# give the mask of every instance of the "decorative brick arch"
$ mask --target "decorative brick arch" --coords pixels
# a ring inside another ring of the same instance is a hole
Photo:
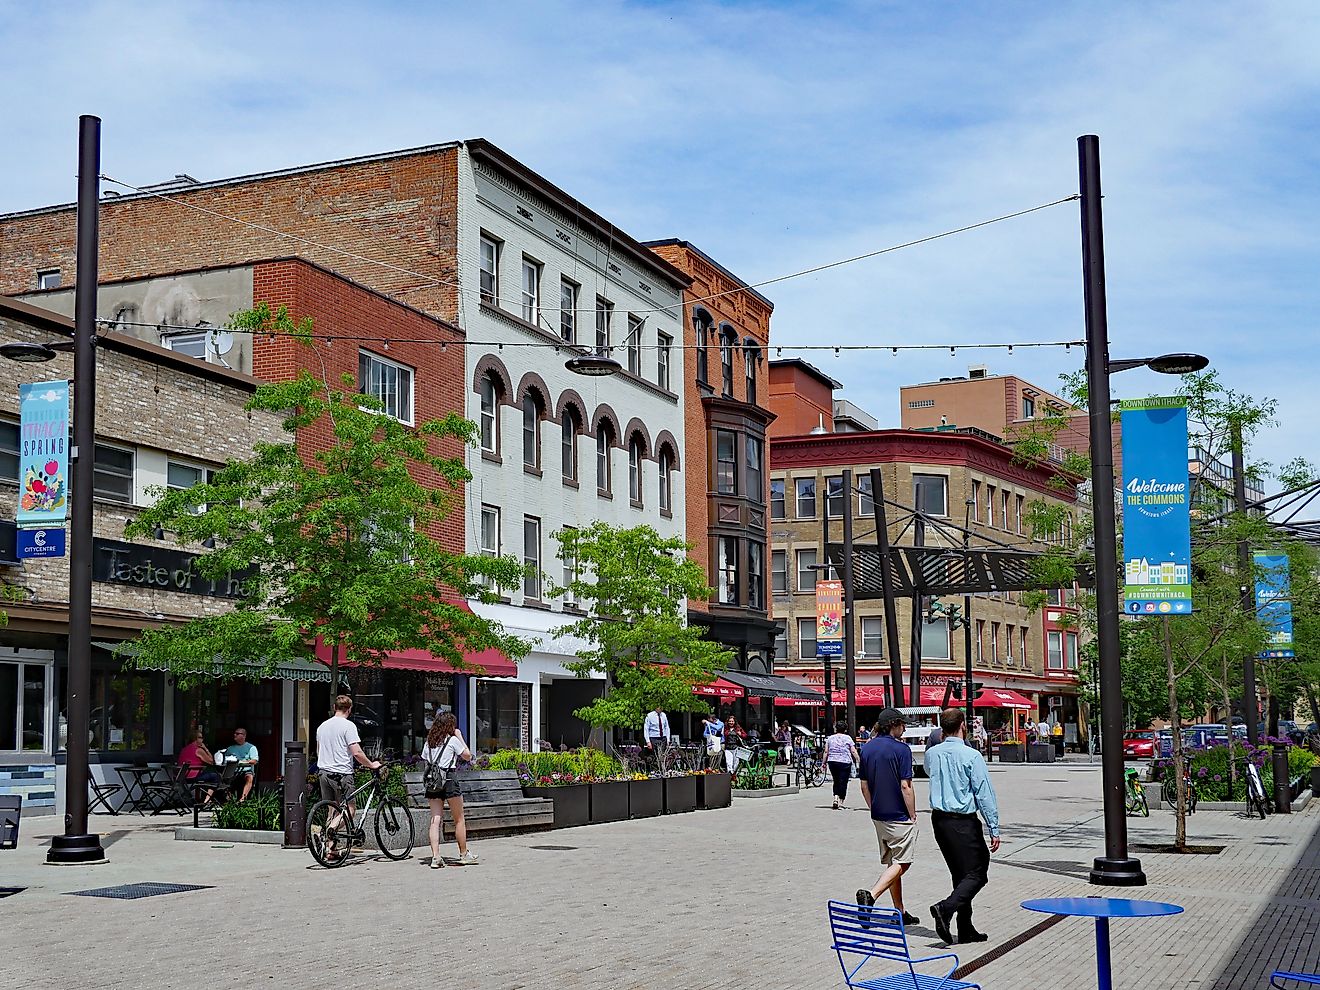
[[[640,435],[643,443],[643,457],[650,460],[655,460],[655,450],[652,444],[650,434],[643,422],[637,417],[630,419],[623,433],[625,440],[625,446],[630,445],[633,435]]]
[[[590,421],[590,436],[596,437],[598,426],[602,420],[608,421],[613,433],[613,441],[612,446],[623,449],[624,443],[624,435],[621,429],[617,415],[609,405],[602,403],[596,409]]]
[[[662,430],[657,436],[655,442],[655,458],[658,463],[660,453],[667,448],[669,452],[671,469],[681,471],[678,445],[672,434],[667,430]]]
[[[589,434],[591,430],[586,404],[579,394],[571,388],[565,390],[560,396],[554,412],[554,419],[561,424],[563,423],[565,411],[571,407],[577,416],[578,423],[582,431]]]
[[[519,383],[517,390],[515,404],[520,408],[529,391],[535,392],[539,395],[541,411],[540,418],[544,419],[550,416],[551,394],[544,381],[539,375],[530,371],[525,373]]]
[[[515,394],[511,378],[507,369],[499,357],[493,354],[485,354],[476,364],[472,382],[472,388],[474,392],[480,392],[481,381],[489,374],[493,374],[500,387],[499,404],[515,406]]]

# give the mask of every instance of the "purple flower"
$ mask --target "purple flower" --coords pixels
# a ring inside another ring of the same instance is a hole
[[[1208,774],[1207,769],[1203,767],[1198,769],[1197,774],[1198,777],[1204,779]]]
[[[1223,777],[1219,774],[1215,774],[1213,778],[1214,782],[1221,782]]]

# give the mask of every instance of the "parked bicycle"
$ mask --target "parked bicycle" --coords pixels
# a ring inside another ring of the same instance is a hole
[[[1176,778],[1170,767],[1164,775],[1162,786],[1162,798],[1164,802],[1176,809],[1177,797]],[[1187,813],[1191,814],[1196,812],[1198,797],[1192,782],[1189,770],[1184,769],[1183,779]]]
[[[798,787],[813,787],[823,785],[828,778],[827,770],[818,752],[810,746],[799,746],[795,748],[793,766],[795,777],[795,782]]]
[[[1245,765],[1246,779],[1246,801],[1248,814],[1257,813],[1262,820],[1274,811],[1273,801],[1264,788],[1257,768],[1253,762],[1247,761]]]
[[[742,790],[764,789],[772,786],[776,762],[774,749],[763,749],[751,755],[738,771],[734,786]]]
[[[1136,812],[1143,817],[1149,817],[1149,807],[1144,791],[1140,782],[1140,771],[1135,768],[1126,768],[1124,773],[1126,789],[1126,809],[1129,814]]]
[[[320,800],[313,806],[307,817],[307,846],[316,862],[327,868],[343,866],[348,860],[354,848],[366,846],[366,824],[371,814],[374,835],[379,852],[389,859],[398,861],[409,857],[415,841],[413,819],[405,802],[387,793],[385,787],[390,764],[385,764],[341,802],[333,800]],[[349,805],[355,809],[350,815]]]

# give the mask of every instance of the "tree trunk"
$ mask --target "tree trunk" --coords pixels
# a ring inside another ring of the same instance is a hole
[[[1320,703],[1318,703],[1316,693],[1313,688],[1308,686],[1306,690],[1306,694],[1313,718],[1312,720],[1320,727]]]
[[[1172,730],[1173,771],[1175,779],[1175,808],[1176,822],[1175,847],[1182,852],[1186,846],[1186,800],[1184,776],[1184,759],[1175,671],[1170,635],[1169,619],[1165,617],[1162,624],[1163,632],[1163,644],[1168,682],[1169,713]]]
[[[331,710],[330,714],[333,715],[335,708],[335,699],[339,692],[339,672],[342,648],[342,643],[337,637],[332,651],[331,672]]]
[[[1234,798],[1236,779],[1236,766],[1234,740],[1232,733],[1232,715],[1231,694],[1229,686],[1230,663],[1227,651],[1223,656],[1223,696],[1225,716],[1225,723],[1228,729],[1229,737],[1229,784],[1228,799],[1231,803]]]

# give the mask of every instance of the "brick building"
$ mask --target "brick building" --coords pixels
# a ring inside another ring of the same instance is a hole
[[[190,487],[228,459],[249,456],[255,443],[282,440],[279,416],[243,410],[258,383],[254,378],[121,335],[102,337],[98,350],[93,569],[91,740],[94,765],[157,759],[177,751],[186,730],[201,723],[211,744],[227,745],[235,720],[244,722],[263,759],[258,773],[264,780],[276,776],[283,740],[306,736],[309,686],[328,692],[329,672],[310,666],[287,669],[281,679],[203,686],[186,692],[176,689],[161,672],[123,671],[109,649],[149,628],[230,609],[231,588],[190,577],[193,554],[168,539],[126,541],[123,529],[151,499],[151,486]],[[65,558],[15,560],[13,522],[0,526],[2,576],[21,596],[3,606],[8,618],[0,633],[0,792],[24,792],[26,808],[56,808],[57,761],[65,740],[64,686],[67,668],[69,561]],[[17,507],[19,482],[19,383],[66,379],[72,376],[72,355],[60,354],[41,367],[0,360],[0,497]],[[0,341],[42,341],[72,336],[72,321],[18,301],[0,298]],[[93,766],[95,777],[119,783],[109,766]]]
[[[834,409],[833,392],[843,386],[805,360],[793,358],[770,361],[768,374],[769,388],[769,406],[775,417],[770,429],[772,441],[780,437],[805,435],[814,432],[834,432]]]

